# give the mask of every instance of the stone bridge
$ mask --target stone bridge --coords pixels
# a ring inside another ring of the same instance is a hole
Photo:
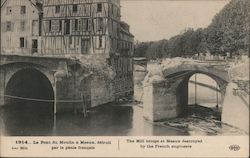
[[[174,118],[182,114],[184,108],[182,107],[188,104],[188,82],[192,75],[199,73],[207,75],[214,79],[217,83],[223,100],[225,95],[227,86],[229,82],[229,77],[228,72],[226,69],[226,65],[224,64],[202,62],[196,61],[197,62],[191,61],[184,61],[171,67],[171,63],[154,64],[155,68],[148,74],[144,82],[144,117],[149,120],[156,121],[166,119]],[[158,79],[154,80],[154,76],[158,76]],[[153,71],[158,71],[156,70],[160,71],[157,74]],[[172,65],[173,63],[176,61],[172,61]]]
[[[4,55],[3,55],[0,55],[0,101],[1,105],[8,105],[8,103],[13,102],[21,101],[22,99],[31,98],[35,100],[51,102],[52,105],[54,105],[54,113],[67,111],[72,110],[87,108],[86,105],[90,106],[94,103],[91,102],[92,96],[90,84],[93,79],[90,74],[86,73],[88,72],[82,68],[78,61],[74,59],[55,57],[33,56]],[[111,98],[104,100],[99,104],[109,102]],[[101,80],[96,80],[97,83]]]

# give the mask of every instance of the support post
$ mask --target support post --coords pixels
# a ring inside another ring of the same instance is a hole
[[[195,105],[197,105],[197,74],[195,74]]]
[[[57,122],[55,121],[57,121],[56,117],[57,109],[57,78],[55,75],[54,82],[55,82],[54,85],[54,108],[53,123],[53,129],[54,133],[56,130],[56,126]]]
[[[57,77],[55,77],[55,82],[54,95],[54,118],[57,112]]]
[[[218,100],[219,100],[218,95],[218,91],[216,89],[216,95],[217,103],[217,107],[219,105]],[[218,85],[216,85],[216,86],[218,90]]]

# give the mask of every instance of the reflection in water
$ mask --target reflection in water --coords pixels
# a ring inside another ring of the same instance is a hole
[[[218,121],[211,122],[211,119],[204,119],[193,114],[180,118],[174,119],[169,121],[153,123],[148,121],[143,118],[143,108],[132,104],[122,105],[116,105],[112,104],[98,107],[91,110],[88,118],[83,118],[83,116],[78,114],[65,113],[58,114],[56,117],[56,122],[54,122],[53,111],[53,105],[33,103],[7,105],[1,109],[0,113],[1,115],[1,127],[5,126],[2,131],[4,135],[19,136],[44,136],[48,135],[65,136],[149,136],[154,135],[158,136],[169,135],[214,135],[226,133],[233,134],[242,134],[238,129],[222,124]],[[215,132],[211,132],[211,130],[215,130]],[[223,128],[219,128],[223,126]]]
[[[136,106],[135,103],[130,103],[122,105],[116,105],[115,103],[97,107],[91,110],[86,118],[79,114],[67,113],[63,113],[57,114],[56,119],[53,114],[53,103],[45,104],[47,103],[28,102],[13,103],[0,108],[0,126],[3,131],[1,131],[4,135],[19,136],[44,136],[48,135],[63,136],[149,136],[156,135],[154,136],[198,135],[239,135],[246,134],[245,132],[220,122],[220,111],[218,114],[218,109],[211,109],[216,106],[215,92],[204,87],[197,86],[198,92],[207,93],[201,95],[198,99],[198,104],[208,106],[206,107],[186,105],[186,115],[174,119],[161,122],[153,123],[144,119],[143,116],[143,105]],[[139,81],[135,86],[136,92],[135,99],[142,99],[142,86]],[[192,105],[194,92],[194,87],[191,83],[189,91],[189,100]],[[200,82],[204,81],[208,82],[207,78],[203,76],[198,76]],[[143,74],[137,78],[141,80]]]
[[[53,105],[32,103],[18,103],[20,104],[7,105],[0,111],[3,122],[1,126],[5,126],[3,133],[4,135],[19,136],[44,136],[48,135],[67,136],[118,136],[135,135],[139,136],[148,135],[186,135],[186,132],[179,131],[170,127],[164,126],[159,125],[151,123],[145,120],[142,115],[142,108],[137,106],[130,106],[133,104],[129,104],[120,106],[114,105],[108,105],[102,106],[92,109],[89,113],[89,117],[85,118],[81,115],[77,114],[65,113],[58,114],[56,117],[56,121],[54,121],[53,112]]]
[[[48,135],[45,133],[49,133],[53,127],[53,104],[45,104],[34,102],[23,102],[21,103],[15,103],[9,104],[0,109],[0,113],[1,119],[2,120],[5,132],[3,131],[5,134],[10,135],[35,135],[33,136],[40,135]]]

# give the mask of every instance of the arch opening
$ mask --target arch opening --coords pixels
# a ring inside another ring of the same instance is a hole
[[[177,89],[177,102],[178,102],[182,117],[183,116],[196,114],[202,117],[212,117],[218,120],[221,120],[222,102],[222,96],[219,83],[218,83],[217,79],[212,76],[205,74],[201,72],[193,72],[188,74],[178,86]]]
[[[21,102],[23,103],[33,101],[31,100],[27,100],[23,99],[13,98],[12,97],[28,98],[44,100],[54,100],[54,91],[52,86],[49,80],[44,74],[39,71],[35,69],[24,69],[17,72],[11,77],[6,86],[5,95],[8,95],[5,98],[6,103]]]
[[[195,73],[189,78],[188,85],[188,105],[193,105],[197,104],[198,105],[203,105],[201,106],[212,108],[217,106],[220,107],[222,106],[221,101],[221,92],[218,84],[214,79],[207,75],[199,73]]]
[[[5,101],[6,105],[4,109],[5,116],[4,117],[5,122],[8,122],[5,127],[5,131],[7,135],[27,135],[36,133],[36,132],[42,135],[47,133],[52,130],[53,125],[54,101],[53,103],[54,97],[54,91],[51,83],[49,79],[41,72],[35,69],[30,68],[28,69],[24,69],[20,70],[13,75],[8,82],[5,89]],[[39,101],[22,99],[9,97],[10,96],[19,97],[24,98],[28,98],[37,99],[41,101]],[[43,100],[50,100],[50,102],[46,102]],[[18,130],[19,132],[15,132]]]
[[[41,72],[35,69],[30,68],[28,69],[24,69],[20,70],[13,75],[8,82],[5,89],[5,101],[6,105],[4,109],[6,115],[5,115],[4,119],[10,123],[8,124],[15,124],[15,126],[6,126],[6,130],[8,134],[12,135],[12,134],[16,135],[16,129],[18,129],[28,134],[32,132],[41,130],[42,131],[50,130],[53,125],[54,103],[54,91],[51,83],[49,79]],[[37,99],[41,101],[33,100],[27,100],[26,98]],[[45,102],[44,100],[50,100],[49,102]],[[17,97],[19,98],[12,98]]]

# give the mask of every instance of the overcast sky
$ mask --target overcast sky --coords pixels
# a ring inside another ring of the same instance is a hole
[[[164,39],[168,39],[173,36],[178,34],[186,28],[190,27],[196,29],[201,27],[203,28],[207,26],[211,23],[213,16],[221,10],[230,0],[183,0],[185,1],[176,0],[121,0],[122,10],[122,20],[126,21],[131,27],[131,32],[135,35],[135,39],[141,41],[148,41]]]

